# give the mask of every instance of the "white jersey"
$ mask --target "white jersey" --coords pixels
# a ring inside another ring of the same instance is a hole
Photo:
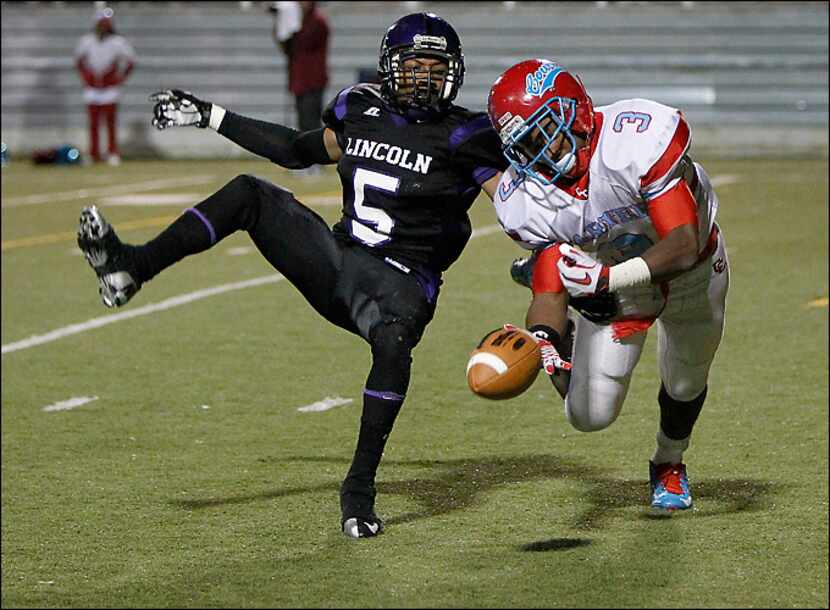
[[[82,59],[87,67],[97,76],[102,76],[115,68],[122,72],[125,68],[126,64],[135,62],[135,53],[129,42],[122,35],[112,34],[100,40],[95,33],[88,33],[81,37],[75,51],[75,59]],[[115,103],[120,96],[121,88],[117,86],[99,87],[92,87],[86,86],[84,92],[84,99],[86,103],[99,105]]]
[[[598,133],[586,176],[577,184],[566,190],[557,185],[543,186],[508,169],[502,176],[493,202],[498,219],[506,233],[526,249],[537,249],[559,241],[574,244],[607,266],[641,255],[660,239],[648,213],[648,203],[686,179],[697,203],[699,230],[699,252],[705,249],[714,224],[718,201],[705,170],[686,156],[690,143],[689,128],[678,110],[649,100],[631,99],[595,108]],[[618,291],[617,298],[622,318],[657,315],[665,304],[666,287],[650,285]]]

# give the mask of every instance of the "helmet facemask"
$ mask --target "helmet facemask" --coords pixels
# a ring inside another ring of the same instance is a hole
[[[455,76],[449,67],[447,58],[424,55],[398,54],[391,57],[391,68],[390,93],[399,107],[406,108],[411,107],[435,112],[439,112],[447,105],[446,101],[452,88]],[[415,62],[424,59],[433,59],[442,62],[430,65]]]
[[[439,38],[439,42],[435,42],[430,45],[423,43],[382,50],[379,71],[383,92],[388,101],[403,111],[431,114],[443,113],[455,98],[463,81],[464,68],[463,59],[430,46],[440,47],[443,38]],[[422,62],[417,60],[433,60],[441,63]]]
[[[513,125],[507,124],[501,132],[505,155],[514,169],[520,173],[528,176],[541,185],[551,185],[563,176],[567,177],[576,165],[578,149],[576,138],[571,130],[576,114],[576,100],[562,97],[552,97],[541,106],[525,121],[516,121]]]

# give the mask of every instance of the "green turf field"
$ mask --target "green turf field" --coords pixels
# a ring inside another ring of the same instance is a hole
[[[2,171],[2,607],[828,607],[828,163],[824,161],[713,161],[704,163],[719,185],[721,223],[733,267],[725,336],[710,380],[709,396],[686,456],[696,506],[690,514],[657,520],[646,515],[648,465],[658,418],[655,341],[650,338],[620,418],[606,431],[585,435],[568,426],[560,401],[543,377],[524,395],[507,402],[487,402],[470,394],[463,375],[468,353],[485,332],[505,322],[522,323],[529,293],[511,283],[506,269],[520,249],[492,227],[496,218],[484,197],[472,209],[478,233],[446,277],[436,317],[416,350],[409,396],[389,442],[378,480],[378,508],[388,528],[378,539],[350,541],[339,532],[338,488],[352,456],[370,353],[363,341],[323,322],[238,234],[162,273],[120,311],[101,306],[94,275],[73,242],[81,205],[98,202],[126,242],[147,241],[183,209],[244,171],[287,185],[333,223],[339,186],[333,171],[306,181],[265,162],[127,162],[119,168],[44,168],[17,161]],[[318,413],[297,411],[328,397],[354,401]],[[226,290],[175,306],[169,299],[216,286]],[[66,328],[93,320],[111,323],[67,334]],[[71,409],[64,400],[95,399]],[[167,205],[123,205],[144,199]]]

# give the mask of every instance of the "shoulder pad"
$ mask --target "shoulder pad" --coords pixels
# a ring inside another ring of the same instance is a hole
[[[598,150],[603,165],[612,172],[620,174],[624,181],[639,190],[661,178],[681,159],[688,149],[690,142],[688,126],[679,110],[645,99],[624,100],[596,109],[605,116]]]
[[[484,113],[471,113],[467,112],[459,116],[458,121],[450,133],[449,142],[450,149],[453,150],[474,136],[481,133],[489,134],[491,132],[495,137],[496,133],[491,124],[488,115]]]
[[[355,104],[360,106],[368,104],[377,104],[383,102],[379,86],[369,83],[360,83],[346,87],[341,90],[329,103],[325,109],[322,117],[325,125],[334,129],[343,121],[350,107]]]

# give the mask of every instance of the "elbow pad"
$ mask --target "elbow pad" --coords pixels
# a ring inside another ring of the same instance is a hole
[[[324,134],[325,127],[314,130],[300,133],[295,137],[293,148],[297,159],[306,163],[306,166],[316,164],[331,164],[331,159],[325,145]]]

